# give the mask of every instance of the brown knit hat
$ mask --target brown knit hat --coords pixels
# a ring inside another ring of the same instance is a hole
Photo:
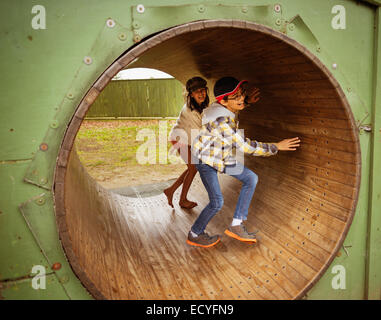
[[[206,88],[207,84],[207,81],[200,77],[194,77],[190,79],[189,79],[186,84],[186,90],[190,93],[198,89],[202,88]]]

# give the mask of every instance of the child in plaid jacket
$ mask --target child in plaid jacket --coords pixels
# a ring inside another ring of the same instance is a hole
[[[214,87],[214,94],[217,100],[209,107],[204,110],[202,120],[202,128],[199,134],[193,142],[192,148],[193,160],[209,196],[209,203],[202,211],[191,228],[186,242],[190,245],[205,247],[210,247],[220,242],[220,235],[210,236],[204,231],[208,223],[223,206],[223,198],[217,176],[218,172],[227,174],[243,182],[232,223],[225,231],[225,234],[238,240],[246,242],[257,242],[255,233],[248,232],[243,222],[247,218],[249,205],[253,196],[258,179],[256,174],[243,165],[243,153],[250,154],[256,156],[273,156],[280,150],[294,151],[300,144],[299,138],[286,139],[276,143],[264,143],[246,138],[238,127],[235,117],[236,113],[245,107],[245,95],[241,86],[243,82],[231,77],[225,77],[218,80]],[[253,104],[259,100],[259,91],[257,89],[249,98]],[[238,155],[242,156],[241,161],[237,161]]]

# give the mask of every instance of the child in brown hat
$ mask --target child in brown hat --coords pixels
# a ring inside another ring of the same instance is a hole
[[[180,153],[180,155],[188,167],[173,184],[168,188],[163,191],[168,200],[168,204],[173,207],[172,199],[174,193],[181,184],[183,185],[180,197],[179,204],[182,208],[190,209],[198,205],[196,202],[188,201],[187,196],[188,192],[197,171],[195,165],[191,163],[191,139],[192,129],[194,134],[195,130],[199,131],[201,128],[201,113],[209,104],[209,99],[208,94],[207,83],[202,77],[193,77],[186,82],[186,89],[188,93],[187,100],[180,113],[176,123],[170,133],[170,141]],[[178,137],[180,141],[176,141]]]

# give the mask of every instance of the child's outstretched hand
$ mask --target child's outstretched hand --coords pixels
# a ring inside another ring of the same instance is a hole
[[[300,140],[298,137],[294,137],[296,138],[286,139],[274,144],[277,146],[278,150],[285,151],[292,151],[296,150],[296,148],[300,146]]]
[[[250,88],[247,92],[247,98],[246,100],[248,104],[252,104],[258,102],[260,98],[260,89],[258,88]]]

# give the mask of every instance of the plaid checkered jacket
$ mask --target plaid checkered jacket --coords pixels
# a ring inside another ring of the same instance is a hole
[[[230,111],[218,103],[213,103],[211,106],[204,110],[203,114],[201,131],[197,137],[193,140],[192,149],[193,155],[203,162],[211,166],[220,172],[225,172],[225,167],[235,165],[237,161],[238,151],[243,157],[243,153],[255,156],[271,156],[276,154],[278,150],[274,144],[268,143],[264,143],[249,139],[244,137],[242,130],[238,130],[238,125],[235,119],[235,114]]]

